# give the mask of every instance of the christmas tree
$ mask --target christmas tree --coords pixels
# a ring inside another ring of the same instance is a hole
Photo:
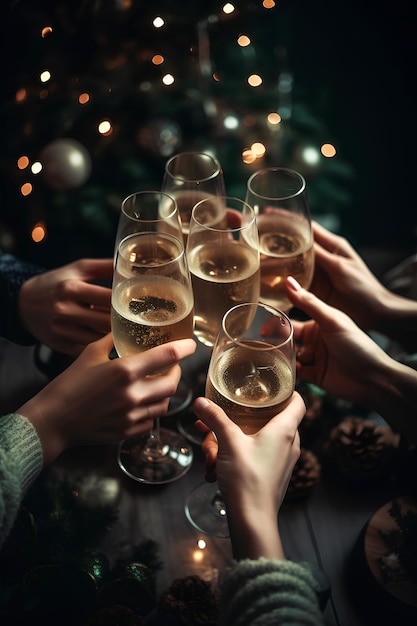
[[[406,251],[415,245],[415,220],[408,207],[412,200],[414,117],[411,106],[412,80],[409,70],[415,59],[412,31],[415,9],[405,0],[396,4],[395,15],[388,12],[388,3],[380,3],[378,17],[360,3],[296,0],[241,0],[231,3],[191,0],[146,2],[139,0],[14,0],[3,7],[3,152],[1,174],[0,248],[50,268],[83,256],[111,256],[121,201],[129,194],[140,189],[160,188],[166,158],[177,152],[196,149],[215,153],[223,166],[228,194],[243,197],[248,176],[254,171],[274,164],[293,168],[305,175],[313,216],[359,245],[403,246]]]

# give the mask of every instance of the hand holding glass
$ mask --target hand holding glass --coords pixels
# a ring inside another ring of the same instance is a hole
[[[221,327],[211,355],[206,386],[206,396],[221,407],[229,417],[248,435],[255,433],[273,417],[287,406],[295,389],[296,372],[295,365],[295,354],[292,322],[282,311],[261,303],[245,303],[232,308],[224,315]],[[196,487],[187,500],[185,509],[187,517],[194,527],[209,535],[221,537],[228,537],[226,507],[216,483],[204,483]]]

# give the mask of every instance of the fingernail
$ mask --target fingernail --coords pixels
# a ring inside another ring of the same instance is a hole
[[[299,283],[294,277],[290,276],[287,277],[287,282],[290,288],[294,291],[298,291],[301,289],[301,285]]]
[[[210,402],[208,399],[202,396],[195,398],[194,405],[197,410],[199,407],[203,409],[205,407],[209,406]]]

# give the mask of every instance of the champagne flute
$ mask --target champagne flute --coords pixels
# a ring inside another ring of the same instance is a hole
[[[140,191],[129,195],[124,199],[122,203],[115,240],[115,245],[114,256],[116,256],[119,243],[128,235],[146,230],[150,232],[159,231],[170,233],[177,237],[181,238],[181,223],[178,208],[176,202],[169,194],[155,191]]]
[[[220,196],[203,199],[195,205],[192,214],[186,249],[194,293],[195,309],[195,335],[205,346],[212,347],[216,339],[224,313],[236,304],[258,300],[260,289],[259,250],[258,236],[255,213],[249,205],[239,198]]]
[[[167,232],[144,232],[129,235],[119,243],[116,258],[112,288],[111,322],[116,351],[119,356],[130,355],[176,339],[193,337],[193,295],[188,267],[182,241]],[[118,448],[118,463],[122,470],[131,478],[143,483],[160,484],[175,481],[190,469],[193,457],[193,451],[179,434],[170,430],[161,428],[157,417],[151,434],[121,441]]]
[[[195,151],[189,151],[176,154],[166,161],[161,190],[174,198],[178,205],[184,240],[186,246],[192,209],[197,202],[207,197],[225,195],[225,183],[221,165],[215,157],[207,153]]]
[[[285,281],[287,276],[293,275],[306,290],[311,286],[314,270],[314,253],[310,211],[306,190],[306,182],[302,175],[293,170],[279,167],[271,167],[256,172],[250,176],[247,183],[246,202],[255,210],[259,235],[261,278],[261,286],[260,301],[270,304],[288,313],[292,306],[285,293]]]
[[[175,201],[169,194],[152,190],[146,190],[133,193],[126,197],[122,202],[115,240],[114,260],[116,260],[116,255],[119,243],[128,235],[138,232],[146,231],[151,232],[165,232],[170,233],[182,240],[182,231],[178,207]],[[167,416],[172,416],[181,412],[191,403],[193,392],[183,375],[175,393],[171,398]]]
[[[254,434],[273,417],[287,406],[295,389],[296,374],[293,329],[291,321],[285,313],[267,304],[255,302],[239,304],[225,313],[211,356],[206,384],[206,396],[221,407],[229,417],[247,434]],[[228,537],[226,505],[216,483],[206,483],[196,487],[187,498],[185,509],[187,517],[191,524],[200,531],[211,536]]]

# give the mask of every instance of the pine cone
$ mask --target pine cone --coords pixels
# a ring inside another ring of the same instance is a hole
[[[321,473],[321,465],[315,454],[311,451],[302,447],[300,457],[296,464],[287,490],[286,499],[294,499],[306,496],[315,486],[319,481]]]
[[[388,425],[378,425],[370,420],[355,416],[346,416],[339,424],[330,431],[328,440],[323,447],[325,457],[332,469],[336,469],[341,475],[349,479],[364,481],[373,481],[390,468],[398,452],[400,441],[400,435],[395,433]]]

